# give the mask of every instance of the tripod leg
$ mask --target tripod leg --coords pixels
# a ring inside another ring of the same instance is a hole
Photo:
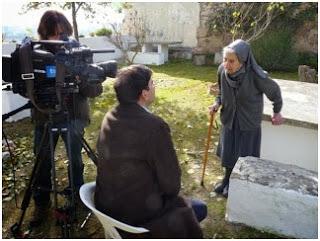
[[[76,137],[80,142],[81,140],[82,146],[85,150],[90,159],[97,165],[97,161],[98,159],[97,155],[96,155],[88,143],[83,136],[84,135],[82,135],[78,132],[74,126],[71,126],[71,127],[73,130]]]
[[[22,212],[20,217],[19,222],[11,226],[11,231],[14,237],[16,238],[23,237],[23,233],[21,231],[21,226],[23,222],[25,215],[26,211],[29,206],[32,195],[32,188],[33,188],[36,177],[39,171],[39,167],[40,167],[43,160],[40,156],[40,152],[44,144],[47,140],[48,136],[48,126],[46,123],[45,128],[45,129],[41,138],[40,144],[36,152],[35,163],[31,173],[30,180],[24,195],[21,207]]]
[[[72,236],[73,228],[73,223],[76,219],[76,211],[75,198],[76,192],[75,187],[74,174],[75,176],[74,169],[75,162],[74,157],[76,159],[73,152],[74,152],[73,148],[75,148],[74,144],[71,145],[71,133],[70,122],[68,118],[67,126],[61,129],[63,139],[67,148],[67,153],[69,162],[68,166],[69,186],[70,190],[71,188],[71,193],[67,192],[67,197],[69,202],[67,206],[65,207],[66,217],[61,224],[62,232],[64,238],[68,238]],[[81,153],[81,150],[79,150],[79,153]]]
[[[56,176],[55,165],[55,158],[54,151],[55,153],[53,139],[53,134],[54,132],[58,132],[58,130],[57,128],[53,128],[52,123],[51,121],[49,128],[50,147],[51,168],[51,170],[52,186],[54,199],[53,197],[54,205],[55,210],[58,207],[57,192]]]
[[[71,131],[69,127],[66,131],[67,133],[67,141],[66,141],[68,157],[69,161],[69,182],[71,189],[71,207],[74,208],[75,206],[75,193],[74,178],[73,167],[74,161],[72,157],[72,154],[70,132]],[[73,214],[71,218],[74,219],[74,216],[75,212],[72,212],[72,214]]]

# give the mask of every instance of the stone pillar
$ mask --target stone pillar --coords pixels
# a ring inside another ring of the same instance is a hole
[[[307,82],[316,83],[318,82],[317,77],[317,73],[315,69],[311,69],[309,66],[305,65],[299,65],[298,69],[299,81],[303,82]]]
[[[214,56],[214,64],[219,65],[223,62],[223,56],[221,52],[216,52]]]
[[[194,54],[193,57],[192,61],[194,65],[199,66],[205,65],[206,63],[206,55],[204,54]]]
[[[164,61],[167,62],[168,60],[168,44],[158,44],[158,53],[163,53],[164,55]]]
[[[232,172],[229,187],[229,194],[227,202],[226,220],[231,222],[242,223],[255,228],[296,238],[307,238],[312,239],[318,237],[318,184],[317,173],[299,167],[261,159],[252,157],[239,158]]]
[[[205,51],[201,48],[194,48],[192,54],[192,63],[197,66],[205,65],[206,63],[206,56]]]

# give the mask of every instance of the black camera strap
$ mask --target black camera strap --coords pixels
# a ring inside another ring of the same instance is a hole
[[[48,113],[53,112],[51,111],[53,110],[40,108],[37,104],[34,98],[34,80],[35,80],[33,64],[32,59],[32,53],[33,49],[32,46],[32,42],[30,38],[25,38],[23,41],[19,51],[20,66],[21,76],[22,80],[25,80],[26,86],[26,93],[32,104],[41,112],[48,114]]]

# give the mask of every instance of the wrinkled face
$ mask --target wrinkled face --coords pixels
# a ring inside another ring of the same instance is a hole
[[[144,94],[145,101],[148,107],[154,100],[155,98],[155,87],[154,82],[151,78],[148,84],[148,90],[143,90]]]
[[[223,65],[228,74],[232,74],[239,70],[241,66],[241,64],[238,59],[238,58],[235,53],[225,53],[223,57]]]

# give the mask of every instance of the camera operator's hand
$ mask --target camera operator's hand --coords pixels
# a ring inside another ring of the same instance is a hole
[[[81,82],[80,76],[76,75],[75,77],[77,85],[78,84],[82,83]]]

